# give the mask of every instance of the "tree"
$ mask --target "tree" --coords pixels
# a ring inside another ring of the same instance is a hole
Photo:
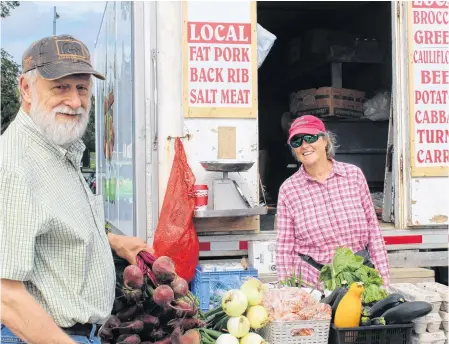
[[[0,2],[1,8],[0,18],[4,18],[10,15],[10,11],[16,7],[20,6],[20,3],[17,1],[2,1]]]
[[[13,61],[12,56],[3,49],[1,49],[1,118],[1,133],[4,132],[17,113],[20,107],[20,100],[18,88],[18,78],[20,74],[20,67],[17,63]]]

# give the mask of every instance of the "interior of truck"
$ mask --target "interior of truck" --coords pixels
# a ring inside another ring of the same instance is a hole
[[[298,111],[292,104],[292,94],[301,90],[325,87],[335,87],[365,92],[365,101],[384,109],[383,115],[379,115],[379,111],[370,111],[380,116],[366,117],[367,111],[363,108],[360,116],[329,115],[322,117],[327,129],[336,134],[337,142],[336,160],[355,164],[361,168],[368,182],[379,219],[382,214],[385,171],[389,146],[390,99],[392,84],[392,57],[391,2],[365,1],[327,2],[297,1],[291,2],[277,1],[257,2],[257,23],[277,37],[273,46],[258,72],[259,114],[259,169],[263,186],[261,198],[275,214],[278,191],[282,183],[299,169],[299,164],[293,157],[286,143],[289,124],[307,111]]]

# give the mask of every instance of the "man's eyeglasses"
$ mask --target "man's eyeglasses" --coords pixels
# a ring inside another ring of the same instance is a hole
[[[309,144],[315,143],[318,139],[320,136],[324,136],[324,134],[320,133],[319,134],[313,135],[307,135],[295,136],[290,140],[290,144],[292,148],[298,148],[303,144],[303,140],[304,141]]]

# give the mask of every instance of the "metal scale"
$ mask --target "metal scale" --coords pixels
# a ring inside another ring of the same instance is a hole
[[[196,212],[196,217],[223,217],[263,215],[267,213],[266,207],[257,206],[253,208],[237,182],[229,177],[229,173],[238,173],[248,171],[254,164],[254,162],[229,162],[207,161],[202,161],[201,164],[206,171],[215,172],[223,172],[223,178],[213,180],[212,190],[209,190],[209,197],[212,199],[213,209],[211,210],[200,211]]]

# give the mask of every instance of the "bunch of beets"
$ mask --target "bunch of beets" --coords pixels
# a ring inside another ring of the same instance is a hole
[[[116,295],[111,315],[98,331],[103,344],[149,344],[190,343],[201,342],[201,331],[196,330],[206,327],[206,323],[197,317],[198,311],[196,300],[189,290],[187,281],[176,274],[174,263],[171,258],[164,256],[156,258],[148,252],[142,251],[137,255],[137,265],[129,265],[122,262],[117,264],[115,255],[117,275]],[[124,269],[117,268],[121,264]]]

